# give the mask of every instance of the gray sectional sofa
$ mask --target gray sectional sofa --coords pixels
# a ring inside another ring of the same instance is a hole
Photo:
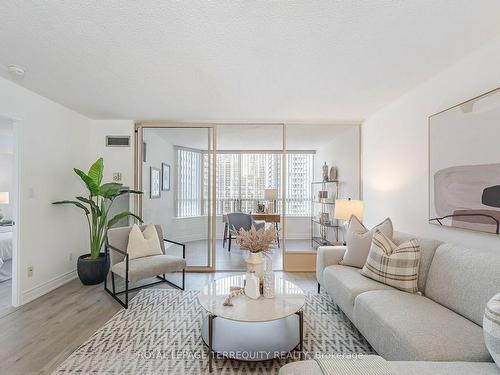
[[[484,343],[482,323],[485,306],[489,299],[500,291],[500,250],[470,249],[403,233],[395,232],[394,243],[399,244],[412,238],[419,239],[421,253],[418,286],[422,294],[409,294],[372,280],[360,274],[359,269],[338,264],[346,250],[345,246],[319,247],[317,257],[317,279],[322,289],[328,293],[368,341],[379,355],[388,361],[406,361],[409,375],[414,367],[419,374],[446,373],[446,365],[452,373],[461,373],[456,367],[473,374],[476,367],[479,373],[500,374]],[[286,365],[279,374],[294,374],[294,366],[307,366],[307,363]],[[313,362],[308,364],[313,368],[318,366]],[[442,370],[432,372],[433,368]]]

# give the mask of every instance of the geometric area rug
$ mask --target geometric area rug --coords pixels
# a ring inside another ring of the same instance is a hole
[[[209,374],[208,365],[208,351],[200,336],[202,321],[207,314],[198,301],[198,291],[183,291],[164,289],[143,289],[129,302],[129,308],[121,310],[63,362],[53,375],[83,374],[124,375]],[[306,359],[323,355],[376,354],[368,343],[334,302],[329,295],[306,292],[304,310],[304,347]],[[212,374],[236,375],[259,374],[277,374],[280,368],[285,364],[299,359],[298,354],[282,358],[259,362],[248,362],[219,358],[215,360]]]

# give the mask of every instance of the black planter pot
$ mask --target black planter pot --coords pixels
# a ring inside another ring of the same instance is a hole
[[[83,284],[88,285],[95,285],[100,283],[104,281],[106,277],[109,270],[109,263],[108,259],[104,253],[100,253],[99,257],[95,259],[91,259],[89,254],[85,254],[79,257],[77,263],[77,271],[79,278]]]

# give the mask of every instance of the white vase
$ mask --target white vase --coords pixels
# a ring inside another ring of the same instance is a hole
[[[261,255],[260,253],[255,253],[251,252],[246,260],[247,268],[247,272],[254,272],[256,277],[260,280],[262,280],[263,276],[263,270],[264,272],[263,266],[264,260]]]
[[[253,299],[258,299],[260,296],[260,282],[259,278],[255,276],[255,275],[252,271],[252,273],[247,272],[246,274],[246,278],[244,292],[245,290],[245,295]]]
[[[264,274],[263,279],[263,296],[266,298],[274,298],[275,294],[275,279],[273,270],[272,265],[272,260],[271,256],[267,256],[266,259],[266,265]]]

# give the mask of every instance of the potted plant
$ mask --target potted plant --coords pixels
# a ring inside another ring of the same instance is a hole
[[[118,214],[111,218],[108,217],[110,209],[115,199],[122,195],[131,193],[136,194],[142,194],[142,192],[124,188],[122,184],[118,183],[106,183],[102,184],[104,164],[102,157],[94,162],[87,173],[74,167],[74,172],[82,179],[89,192],[88,197],[77,196],[75,200],[66,200],[54,202],[52,204],[68,204],[73,205],[81,209],[84,213],[88,224],[90,244],[90,253],[82,255],[78,258],[77,267],[78,276],[83,284],[88,285],[93,285],[98,284],[106,279],[109,268],[109,262],[101,251],[104,245],[107,230],[119,221],[127,217],[132,216],[142,223],[142,219],[138,216],[129,211],[125,211]]]
[[[242,228],[238,230],[232,228],[231,232],[235,237],[237,242],[242,250],[249,250],[249,255],[246,260],[247,266],[247,272],[255,272],[256,276],[263,280],[264,273],[263,264],[264,260],[262,255],[267,255],[271,252],[270,247],[271,243],[276,239],[276,232],[274,228],[262,229],[257,230],[253,225],[249,231]]]

